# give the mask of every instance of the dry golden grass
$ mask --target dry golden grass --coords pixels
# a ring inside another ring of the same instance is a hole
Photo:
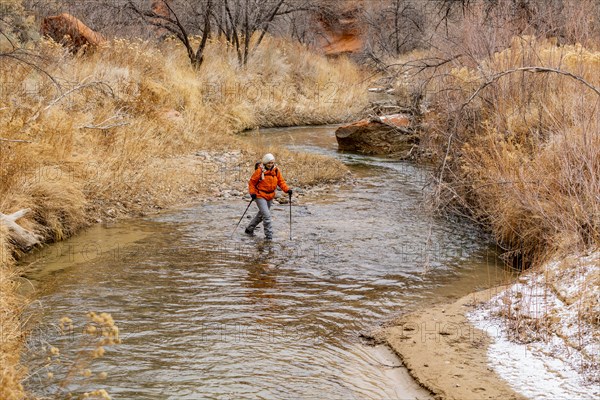
[[[452,194],[478,218],[490,226],[498,241],[519,256],[535,261],[556,252],[587,249],[600,246],[600,140],[600,95],[574,78],[555,72],[531,72],[515,71],[495,80],[464,108],[462,118],[446,128],[453,133],[448,165],[452,168],[448,173]],[[455,87],[467,87],[456,104],[466,104],[474,88],[503,72],[531,66],[537,66],[573,74],[600,88],[600,53],[589,51],[578,45],[558,47],[549,42],[527,37],[515,38],[510,47],[482,63],[479,72],[466,68],[452,70],[450,79]],[[450,139],[446,135],[441,141],[442,147]],[[437,154],[445,157],[442,148]]]
[[[0,398],[10,400],[22,399],[25,394],[21,383],[26,371],[18,364],[21,341],[21,324],[19,316],[26,305],[26,300],[17,294],[17,271],[9,266],[12,262],[10,248],[5,241],[0,241],[0,254],[3,264],[0,268],[0,316]],[[0,225],[0,238],[5,238],[8,232],[4,226]]]
[[[56,241],[68,237],[100,217],[104,218],[108,209],[115,209],[117,215],[143,212],[197,199],[210,193],[210,187],[201,184],[189,163],[178,161],[198,150],[220,151],[242,149],[243,161],[250,166],[268,148],[289,164],[298,166],[287,171],[286,178],[303,186],[341,178],[347,171],[338,161],[318,156],[297,154],[286,150],[245,143],[234,133],[252,128],[341,122],[351,118],[366,106],[367,99],[361,71],[347,59],[330,60],[280,39],[266,38],[246,68],[239,68],[234,53],[228,53],[223,43],[211,42],[206,51],[206,61],[199,72],[192,69],[181,46],[169,40],[157,47],[147,43],[117,40],[84,57],[73,56],[53,42],[41,42],[35,50],[40,57],[36,62],[61,85],[60,90],[44,75],[23,64],[4,59],[0,65],[0,123],[4,128],[1,138],[26,142],[0,141],[0,211],[10,213],[26,207],[33,210],[18,223],[44,236],[46,241]],[[2,251],[0,288],[2,292],[1,358],[3,369],[0,387],[0,398],[21,397],[22,389],[18,384],[22,374],[16,363],[21,333],[16,329],[22,300],[16,297],[12,255],[17,253],[3,231],[0,246]],[[301,165],[320,165],[307,176]]]
[[[600,250],[600,93],[600,52],[588,49],[578,44],[557,46],[554,41],[525,36],[513,38],[508,48],[473,63],[473,58],[463,64],[460,58],[432,73],[423,71],[418,78],[429,79],[427,96],[432,112],[425,116],[426,129],[422,142],[424,153],[435,160],[438,166],[439,190],[435,199],[440,207],[452,210],[478,220],[493,233],[497,242],[505,249],[505,256],[520,267],[541,267],[550,259],[564,257],[571,254],[586,254]],[[593,304],[598,294],[582,287],[577,293],[577,301],[582,304]],[[581,319],[598,325],[600,310],[589,307],[582,312]],[[598,275],[588,287],[599,287]]]
[[[435,70],[424,70],[412,78],[426,88],[424,94],[431,111],[424,116],[423,154],[438,162],[440,182],[439,205],[478,219],[490,229],[508,254],[524,259],[526,265],[539,264],[555,253],[566,253],[600,247],[600,141],[600,52],[587,49],[578,44],[557,46],[554,41],[525,36],[513,38],[507,48],[481,60],[459,58]],[[442,56],[436,52],[420,53],[418,59]],[[403,90],[411,90],[405,84]]]
[[[176,174],[149,167],[159,160],[201,149],[222,150],[245,148],[251,153],[262,153],[262,149],[253,149],[231,134],[251,128],[337,122],[349,119],[366,105],[364,87],[360,85],[361,71],[345,59],[329,60],[311,53],[299,46],[276,39],[268,39],[255,55],[255,60],[246,68],[239,68],[233,54],[226,53],[222,43],[214,42],[208,46],[205,65],[200,72],[191,69],[181,48],[175,43],[165,43],[159,49],[146,43],[117,40],[85,58],[73,57],[51,42],[40,44],[40,52],[46,59],[44,69],[62,83],[62,96],[51,82],[22,64],[5,63],[0,73],[3,84],[3,102],[9,106],[0,109],[0,119],[7,128],[4,138],[28,140],[32,143],[2,142],[2,176],[0,209],[6,212],[25,207],[33,208],[38,230],[50,239],[57,240],[69,235],[95,217],[88,211],[102,201],[116,201],[133,198],[139,203],[161,195],[155,188],[157,179],[176,179]],[[325,181],[334,177],[325,167]],[[290,152],[287,157],[292,163],[296,155]],[[302,163],[312,157],[303,155]],[[330,161],[336,170],[339,163]]]

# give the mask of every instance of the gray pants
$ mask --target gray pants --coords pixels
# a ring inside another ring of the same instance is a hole
[[[272,222],[271,217],[270,210],[273,200],[268,201],[262,198],[256,198],[255,201],[258,207],[259,211],[256,215],[252,220],[246,229],[253,232],[259,223],[263,222],[264,226],[265,238],[272,239],[273,235]]]

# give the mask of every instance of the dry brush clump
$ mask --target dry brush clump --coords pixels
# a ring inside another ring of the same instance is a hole
[[[97,389],[109,375],[98,362],[112,347],[121,343],[120,332],[111,315],[107,313],[88,312],[85,321],[74,321],[68,317],[63,317],[56,323],[37,327],[28,339],[23,353],[31,368],[24,381],[26,387],[33,386],[37,387],[36,398],[54,398],[77,399],[90,398],[111,399],[109,393],[104,389]]]
[[[465,67],[453,68],[435,82],[437,94],[431,97],[434,111],[426,120],[430,130],[425,142],[441,167],[439,201],[484,223],[510,255],[521,258],[529,265],[554,253],[593,248],[600,244],[600,155],[600,91],[600,53],[588,50],[579,45],[557,46],[551,42],[530,37],[515,37],[510,47],[484,60],[475,68]]]
[[[190,67],[181,45],[168,42],[158,47],[139,41],[115,40],[109,45],[83,57],[73,56],[53,42],[42,42],[38,48],[44,70],[43,74],[22,63],[4,60],[0,71],[3,87],[0,118],[6,128],[3,134],[2,172],[0,209],[7,211],[27,207],[34,209],[35,228],[52,240],[58,240],[69,235],[101,213],[105,203],[168,203],[175,194],[158,191],[157,181],[173,180],[173,186],[195,177],[182,171],[165,171],[155,167],[157,158],[165,160],[200,149],[222,150],[243,148],[248,153],[263,151],[240,141],[233,133],[262,126],[279,126],[335,122],[349,118],[363,108],[366,100],[360,84],[360,70],[345,59],[327,60],[300,47],[277,39],[266,39],[252,63],[244,68],[238,67],[234,54],[217,40],[208,45],[204,69],[197,71]]]
[[[600,285],[597,256],[600,245],[600,53],[577,44],[559,46],[553,41],[527,36],[514,37],[508,47],[472,65],[456,60],[431,75],[427,94],[431,112],[426,115],[424,124],[427,128],[423,141],[427,155],[438,163],[436,200],[440,207],[453,210],[479,222],[492,232],[497,242],[504,248],[506,257],[520,268],[535,267],[524,279],[507,292],[501,314],[506,318],[509,335],[516,341],[548,341],[557,336],[568,346],[583,354],[574,365],[592,382],[597,382],[597,358],[589,348],[597,348],[600,317],[597,292]],[[532,317],[527,310],[538,310],[543,305],[543,312]],[[522,293],[534,290],[536,295],[521,299]],[[585,264],[586,257],[592,257],[595,261]],[[581,262],[566,261],[580,257]],[[556,301],[545,301],[552,296]]]
[[[0,327],[0,398],[10,400],[22,399],[25,394],[24,389],[21,383],[26,373],[25,368],[19,365],[19,354],[23,337],[20,328],[19,316],[26,305],[24,299],[15,294],[18,288],[18,270],[10,269],[2,264],[0,274]],[[5,242],[0,241],[0,248],[3,264],[12,263],[9,246]],[[0,224],[0,237],[4,238],[8,233],[4,226]]]
[[[301,46],[267,37],[246,67],[239,67],[234,53],[218,40],[210,42],[206,51],[206,61],[199,71],[191,67],[182,46],[170,41],[157,45],[140,41],[115,40],[85,55],[73,55],[52,41],[42,41],[28,50],[27,63],[0,56],[0,124],[4,127],[0,142],[0,210],[6,214],[28,207],[33,211],[19,221],[22,226],[42,236],[46,242],[59,241],[97,220],[125,214],[142,213],[208,196],[212,185],[218,185],[216,176],[206,183],[198,170],[207,167],[189,162],[195,152],[202,149],[212,151],[241,150],[242,161],[250,167],[269,147],[248,143],[233,134],[258,127],[339,122],[350,118],[365,107],[366,97],[359,69],[345,59],[330,60],[312,53]],[[22,375],[15,363],[21,332],[8,335],[18,324],[19,310],[24,300],[17,297],[11,267],[19,251],[3,230],[0,236],[2,280],[2,368],[1,398],[19,397],[21,392],[18,383]],[[302,168],[291,169],[286,178],[304,185],[342,178],[347,171],[337,161],[317,156],[303,155],[270,147],[291,165],[317,163],[321,166],[307,179]]]
[[[417,50],[396,59],[391,66],[397,77],[395,90],[400,102],[408,106],[417,98],[423,111],[420,156],[436,163],[434,202],[441,209],[463,215],[478,222],[492,232],[508,261],[518,268],[533,267],[504,296],[498,312],[504,317],[509,336],[515,341],[562,341],[567,353],[580,354],[571,362],[589,381],[597,383],[598,360],[594,352],[598,345],[598,328],[600,323],[598,257],[600,246],[600,51],[600,35],[597,20],[589,17],[600,13],[598,2],[565,3],[564,15],[544,15],[566,21],[556,26],[569,34],[550,38],[547,32],[536,32],[532,25],[524,30],[532,35],[515,35],[509,13],[485,14],[474,12],[449,29],[454,36],[427,50]],[[559,359],[565,354],[557,349]]]

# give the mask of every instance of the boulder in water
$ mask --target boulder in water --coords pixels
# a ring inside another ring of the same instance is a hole
[[[336,131],[336,136],[339,150],[345,151],[349,151],[372,155],[379,154],[385,155],[396,154],[406,157],[414,145],[418,143],[418,136],[411,127],[411,120],[406,114],[392,114],[394,115],[383,116],[360,120],[360,121],[339,127]]]

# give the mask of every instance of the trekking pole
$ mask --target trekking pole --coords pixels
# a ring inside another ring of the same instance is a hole
[[[290,240],[292,240],[292,195],[290,192],[289,197],[289,208],[290,214],[289,212],[290,222],[289,226],[290,228]]]
[[[251,200],[248,204],[248,205],[239,221],[238,222],[232,233],[230,237],[233,237],[234,234],[248,210],[250,206],[254,200],[255,199],[251,199]]]

